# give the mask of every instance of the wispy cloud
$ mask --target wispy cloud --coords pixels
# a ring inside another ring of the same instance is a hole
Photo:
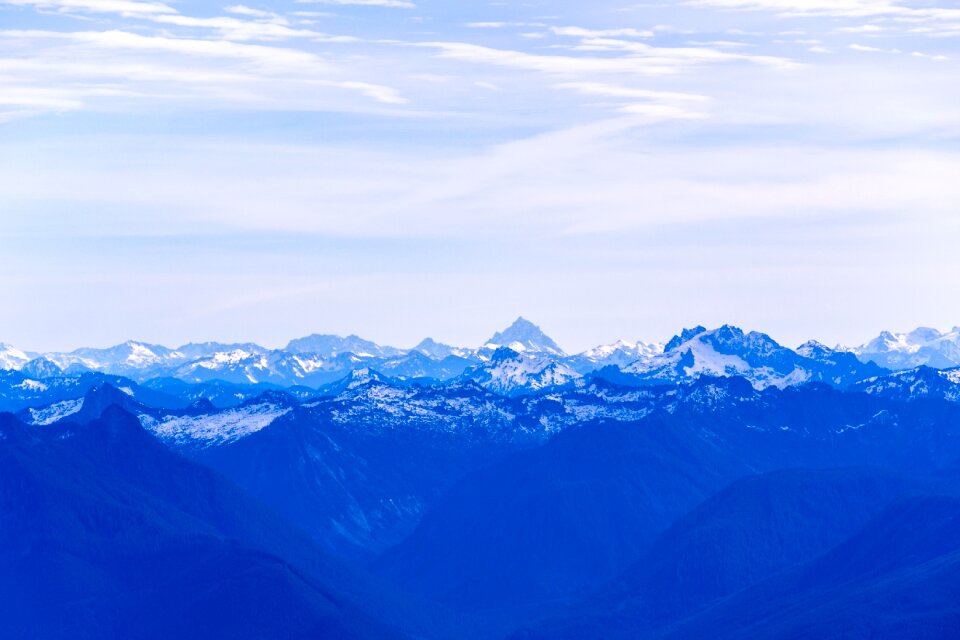
[[[928,4],[918,6],[899,0],[686,0],[685,5],[728,10],[773,12],[782,17],[823,18],[840,18],[859,19],[866,18],[887,20],[892,24],[915,25],[910,32],[932,36],[945,36],[960,30],[960,10],[954,6],[939,6]],[[860,33],[877,29],[876,24],[858,28]]]
[[[510,27],[523,27],[528,26],[527,23],[521,22],[489,21],[485,22],[469,22],[464,25],[468,28],[475,29],[500,29]]]
[[[755,10],[776,12],[781,15],[790,16],[865,17],[883,15],[900,15],[910,11],[893,0],[687,0],[686,5],[700,6],[734,10]]]
[[[558,89],[571,90],[585,95],[617,99],[620,112],[651,118],[655,120],[686,119],[697,119],[706,117],[705,107],[712,99],[703,95],[654,90],[593,82],[569,82],[555,85]]]
[[[3,0],[2,3],[10,5],[28,7],[53,11],[71,12],[114,13],[129,16],[141,16],[163,14],[173,14],[177,11],[167,4],[152,2],[143,2],[135,0]]]
[[[871,34],[880,33],[889,30],[889,27],[885,27],[877,24],[865,24],[861,25],[848,27],[839,27],[834,30],[840,33]]]
[[[854,51],[874,53],[900,53],[900,50],[888,50],[876,47],[854,43],[849,45],[848,48]]]
[[[554,35],[585,38],[623,37],[644,38],[649,38],[654,36],[653,30],[640,30],[633,28],[593,29],[571,26],[564,27],[551,27],[550,30]]]
[[[619,73],[649,75],[673,74],[688,69],[710,64],[730,62],[744,62],[760,64],[785,69],[796,65],[792,61],[781,57],[732,53],[704,47],[655,47],[637,42],[603,38],[584,39],[576,49],[590,51],[620,52],[625,55],[603,57],[597,56],[547,55],[500,49],[467,43],[447,42],[420,43],[419,46],[438,49],[441,57],[466,61],[504,66],[558,75],[573,75],[585,73]]]
[[[277,18],[278,14],[271,12],[253,8],[243,5],[233,5],[225,8],[224,12],[258,18]]]
[[[377,7],[398,8],[411,9],[417,7],[413,2],[406,0],[297,0],[297,2],[315,4],[319,4],[345,6],[362,6]]]
[[[32,31],[0,31],[0,51],[14,54],[0,57],[0,94],[10,99],[0,102],[0,111],[22,115],[47,111],[67,111],[143,102],[181,108],[209,106],[278,109],[362,109],[364,102],[396,106],[407,102],[396,89],[374,82],[344,76],[343,71],[314,53],[290,48],[245,43],[224,39],[207,39],[143,35],[119,30],[74,32]],[[337,94],[361,96],[360,102],[347,100]]]

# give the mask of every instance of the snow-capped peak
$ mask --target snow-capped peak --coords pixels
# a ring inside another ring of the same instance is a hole
[[[521,353],[507,347],[499,347],[494,352],[488,362],[468,370],[463,374],[462,379],[475,381],[486,389],[505,395],[563,385],[582,376],[567,365],[557,361],[549,355],[539,354]]]
[[[805,357],[815,359],[820,359],[828,357],[837,350],[831,348],[820,342],[815,340],[809,340],[796,349],[797,353]]]
[[[956,327],[949,332],[943,333],[936,329],[925,327],[921,327],[907,333],[882,332],[870,342],[851,350],[863,360],[875,362],[882,366],[893,369],[909,369],[923,365],[942,368],[960,365],[960,328]]]
[[[0,369],[9,370],[18,370],[24,366],[31,359],[26,353],[14,347],[0,343]]]
[[[470,350],[455,347],[442,343],[436,341],[428,337],[421,341],[412,351],[421,353],[433,359],[442,359],[451,356],[465,357],[470,355]]]
[[[712,331],[699,326],[693,329],[686,329],[667,344],[664,353],[645,359],[641,359],[623,370],[655,380],[695,379],[700,376],[744,376],[759,388],[770,386],[784,386],[804,382],[810,378],[810,372],[801,366],[803,357],[777,343],[765,334],[754,332],[745,333],[739,328],[729,325],[724,325]]]
[[[640,360],[649,359],[664,352],[664,345],[644,342],[629,342],[621,339],[614,343],[606,345],[601,345],[579,354],[578,358],[582,358],[595,365],[600,367],[609,365],[624,366]]]
[[[486,342],[483,349],[492,350],[505,346],[517,352],[539,353],[548,354],[561,357],[566,355],[564,351],[536,325],[520,316],[516,321],[503,331],[497,333]]]
[[[312,353],[324,357],[333,357],[343,354],[351,353],[361,357],[390,357],[403,354],[403,350],[387,346],[382,346],[354,335],[344,337],[335,335],[315,334],[302,338],[291,340],[286,347],[286,351],[297,353]]]

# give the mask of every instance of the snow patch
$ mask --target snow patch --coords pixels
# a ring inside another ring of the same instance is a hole
[[[41,382],[31,379],[27,379],[17,385],[14,385],[14,388],[30,391],[37,391],[42,392],[48,390],[49,387],[45,384]]]
[[[184,416],[156,419],[149,416],[140,416],[142,425],[161,439],[174,441],[180,445],[198,441],[208,446],[236,441],[264,429],[280,417],[290,412],[290,408],[279,407],[272,404],[260,404],[226,410],[218,413],[198,416]]]
[[[46,426],[65,418],[78,412],[82,409],[84,402],[83,398],[68,400],[56,403],[40,409],[30,409],[30,423],[37,426]]]

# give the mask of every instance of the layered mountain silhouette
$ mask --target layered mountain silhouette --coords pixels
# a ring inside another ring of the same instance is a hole
[[[459,349],[427,340],[412,350],[389,350],[355,337],[310,336],[289,349],[265,350],[251,344],[197,344],[171,350],[135,342],[112,351],[128,376],[96,363],[103,350],[74,353],[72,361],[4,348],[9,368],[0,372],[0,416],[0,618],[5,636],[17,638],[289,637],[458,639],[531,638],[960,638],[956,531],[960,514],[960,379],[955,368],[915,367],[892,372],[857,352],[812,342],[790,350],[766,335],[730,327],[686,329],[662,346],[622,342],[569,357],[533,324],[521,319],[477,349]],[[914,349],[919,339],[946,349],[950,335],[927,332],[891,341]]]
[[[486,363],[500,347],[584,375],[609,367],[632,374],[640,382],[657,383],[695,379],[699,375],[740,375],[759,386],[787,386],[819,380],[840,388],[886,372],[926,366],[943,369],[960,366],[960,333],[921,328],[906,334],[885,333],[860,347],[831,348],[812,340],[795,349],[786,348],[761,332],[745,332],[728,324],[711,330],[701,326],[683,330],[664,344],[618,340],[570,356],[535,324],[521,317],[477,347],[455,347],[427,338],[410,349],[381,345],[353,334],[345,337],[320,333],[297,339],[276,350],[251,343],[191,343],[175,348],[133,340],[105,349],[82,348],[71,352],[31,353],[0,344],[0,370],[20,370],[35,380],[91,372],[127,377],[140,383],[159,378],[175,379],[192,384],[221,382],[239,385],[260,384],[315,387],[334,382],[353,370],[372,368],[392,377],[442,382],[456,379],[468,369]]]

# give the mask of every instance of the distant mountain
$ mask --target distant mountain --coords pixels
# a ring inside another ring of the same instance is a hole
[[[558,357],[562,357],[566,355],[562,349],[537,326],[524,318],[520,317],[507,328],[495,334],[483,345],[482,350],[491,353],[501,347],[506,347],[519,353],[542,354]]]
[[[374,370],[367,368],[351,370],[346,376],[332,383],[325,385],[318,390],[322,395],[331,396],[338,396],[361,387],[365,387],[370,385],[385,386],[393,386],[397,382]]]
[[[87,388],[83,397],[53,403],[45,406],[27,408],[16,413],[17,417],[25,423],[36,426],[46,426],[67,420],[86,423],[98,419],[107,408],[115,406],[137,410],[146,406],[133,398],[133,389],[129,387],[118,388],[106,382]]]
[[[255,349],[238,348],[228,351],[220,351],[188,362],[174,368],[168,375],[189,382],[199,383],[220,380],[237,384],[254,384],[265,383],[285,385],[304,381],[310,373],[323,368],[324,363],[318,360],[306,359],[285,351],[270,351],[259,348]]]
[[[0,343],[0,369],[11,370],[18,370],[32,359],[24,352],[12,346]]]
[[[201,400],[210,402],[212,407],[219,408],[233,407],[264,393],[265,389],[284,387],[260,383],[256,384],[246,383],[233,383],[220,380],[215,380],[204,382],[192,383],[176,378],[164,377],[151,379],[143,383],[143,387],[180,399],[184,405],[189,405]],[[296,394],[303,399],[318,394],[314,389],[304,395]],[[287,393],[296,393],[296,388],[285,387]]]
[[[154,371],[178,362],[186,361],[186,356],[174,350],[163,346],[131,341],[119,345],[103,349],[83,348],[67,353],[47,353],[44,357],[66,372],[96,371],[118,375],[139,375],[144,372]]]
[[[421,353],[433,359],[443,359],[452,356],[463,358],[468,358],[473,356],[473,352],[469,349],[455,347],[445,344],[436,342],[431,338],[424,338],[412,351]]]
[[[564,385],[582,376],[564,363],[530,350],[519,352],[507,347],[499,347],[489,356],[489,360],[466,370],[460,379],[473,381],[485,388],[504,395],[510,395],[541,390],[546,388]]]
[[[585,374],[609,366],[621,368],[641,360],[646,360],[663,353],[665,345],[640,342],[628,342],[621,340],[612,344],[599,346],[566,359],[567,364],[579,372]]]
[[[218,353],[230,352],[241,350],[253,353],[262,353],[268,351],[267,349],[254,343],[230,343],[207,342],[203,343],[190,343],[181,346],[174,350],[177,354],[184,356],[187,360],[193,360],[212,356]]]
[[[624,368],[624,372],[636,375],[641,379],[656,382],[691,380],[701,375],[720,376],[743,376],[760,389],[770,386],[783,387],[816,381],[820,381],[842,387],[870,376],[885,372],[875,364],[859,362],[854,356],[809,343],[798,352],[782,346],[765,334],[757,332],[746,333],[736,327],[725,325],[717,329],[708,330],[701,326],[685,330],[666,344],[663,353],[642,359]]]
[[[396,378],[413,379],[432,379],[438,381],[446,381],[458,377],[468,368],[479,361],[476,357],[470,356],[465,357],[458,355],[452,354],[439,358],[432,358],[419,351],[414,350],[405,355],[384,360],[374,365],[380,371]]]
[[[137,411],[130,408],[138,417],[143,426],[160,440],[181,451],[206,448],[230,443],[248,437],[269,426],[278,419],[292,411],[297,404],[293,398],[283,392],[271,391],[246,401],[234,407],[201,411],[165,412]]]
[[[288,343],[286,350],[296,354],[306,353],[325,358],[330,358],[345,354],[352,354],[361,358],[384,358],[402,355],[404,351],[393,347],[382,346],[354,335],[346,337],[315,334],[307,337],[293,340]]]
[[[851,350],[865,361],[874,362],[887,369],[900,370],[926,366],[936,368],[948,368],[960,366],[960,327],[956,327],[946,334],[931,328],[919,328],[908,333],[900,333],[882,332],[876,339]]]
[[[923,366],[914,369],[894,372],[888,375],[869,378],[851,386],[850,389],[901,401],[910,401],[922,398],[936,398],[960,403],[960,368],[941,370]]]
[[[40,357],[29,361],[21,367],[19,367],[19,371],[25,375],[35,379],[39,379],[50,378],[59,376],[63,373],[62,369],[49,359],[44,357]]]
[[[290,341],[285,349],[270,349],[251,343],[191,343],[174,349],[150,343],[131,341],[105,349],[80,349],[67,353],[31,354],[0,344],[0,370],[22,370],[35,380],[93,372],[123,376],[141,383],[154,379],[176,379],[193,384],[218,383],[249,385],[319,387],[339,380],[351,371],[370,368],[396,379],[448,382],[460,378],[470,368],[480,371],[501,347],[527,358],[527,366],[536,361],[545,381],[504,385],[502,392],[511,393],[522,387],[537,389],[559,383],[547,381],[551,374],[567,380],[605,370],[608,380],[619,374],[623,384],[651,385],[693,381],[699,376],[743,376],[758,388],[794,386],[811,382],[823,382],[841,388],[897,370],[914,369],[921,365],[943,370],[960,366],[960,328],[944,334],[934,329],[918,329],[907,334],[884,333],[872,342],[854,349],[831,348],[812,340],[793,350],[779,344],[768,335],[727,325],[710,330],[701,326],[683,330],[666,344],[618,341],[569,356],[535,324],[521,317],[477,349],[458,348],[427,338],[411,350],[383,346],[356,336],[314,335]]]
[[[69,410],[73,402],[77,407],[89,390],[106,384],[122,390],[135,399],[154,407],[175,408],[187,406],[191,401],[140,385],[128,378],[89,372],[81,374],[40,379],[32,378],[19,371],[0,371],[0,411],[17,412],[26,409],[45,411],[59,403],[66,403],[63,410]],[[51,422],[56,420],[57,409],[53,408],[48,418]]]

